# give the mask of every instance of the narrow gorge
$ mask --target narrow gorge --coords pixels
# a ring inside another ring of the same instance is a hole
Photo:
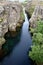
[[[3,60],[4,61],[0,62],[1,65],[32,65],[33,62],[32,61],[29,57],[28,59],[28,52],[30,48],[31,44],[32,46],[32,41],[30,33],[28,30],[29,28],[28,29],[29,25],[29,22],[27,16],[27,14],[25,12],[25,8],[23,8],[24,16],[25,16],[25,20],[21,29],[19,32],[20,33],[16,33],[18,34],[14,37],[9,36],[6,34],[5,36],[6,42],[3,46],[2,50],[1,51],[1,55],[0,59],[1,57],[0,61],[2,58]]]
[[[30,0],[32,1],[28,0],[16,0],[18,1],[14,0],[16,1],[10,0],[0,0],[0,65],[43,65],[43,2],[38,0],[39,1],[35,0]]]

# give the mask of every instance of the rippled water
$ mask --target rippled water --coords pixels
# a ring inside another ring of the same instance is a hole
[[[26,14],[24,10],[25,19],[25,23],[24,21],[22,28],[18,34],[17,36],[12,38],[13,37],[6,37],[6,41],[7,39],[6,44],[3,45],[3,50],[1,50],[0,55],[0,60],[2,59],[4,60],[0,61],[0,64],[1,65],[32,65],[32,61],[31,60],[28,56],[28,52],[32,43],[31,36],[29,30],[28,31],[29,26],[29,22]]]

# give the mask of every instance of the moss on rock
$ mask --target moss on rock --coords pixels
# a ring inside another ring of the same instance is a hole
[[[3,18],[0,18],[0,23],[3,22]]]
[[[28,12],[30,15],[31,17],[34,11],[35,6],[32,5],[28,10]]]
[[[0,49],[1,49],[3,44],[5,43],[5,40],[2,36],[0,39]]]
[[[20,15],[22,20],[25,20],[25,17],[23,12],[21,12]]]

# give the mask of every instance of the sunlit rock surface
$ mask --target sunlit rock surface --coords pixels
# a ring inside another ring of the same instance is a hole
[[[36,26],[37,19],[38,20],[43,20],[43,6],[37,5],[39,6],[36,6],[31,18],[30,17],[29,23],[30,21],[30,27],[31,27],[35,28]]]
[[[36,26],[36,24],[37,20],[41,20],[39,19],[43,20],[43,1],[39,1],[35,0],[34,2],[34,0],[30,1],[28,0],[28,2],[27,2],[25,7],[27,14],[31,16],[30,21],[29,19],[30,24],[30,28],[31,27],[35,28]]]
[[[24,18],[22,17],[24,17],[23,10],[23,9],[20,3],[18,2],[5,1],[1,1],[3,2],[0,2],[0,39],[2,36],[3,38],[6,32],[7,34],[8,30],[12,33],[13,32],[14,33],[16,32],[16,28],[19,27],[21,27],[23,23]],[[1,43],[0,41],[0,44],[3,44],[4,42]],[[12,35],[14,34],[11,34],[11,36]]]

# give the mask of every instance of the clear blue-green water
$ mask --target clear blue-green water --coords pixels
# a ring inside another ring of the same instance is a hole
[[[29,23],[26,13],[24,11],[25,18],[25,22],[23,24],[22,28],[16,36],[16,37],[11,38],[13,37],[6,37],[6,42],[3,46],[3,50],[1,50],[0,54],[0,58],[1,62],[0,60],[0,65],[33,65],[33,63],[29,57],[28,56],[28,52],[30,48],[30,47],[32,44],[31,36],[29,30],[28,31],[29,27]],[[3,59],[3,60],[2,61],[2,59]]]

